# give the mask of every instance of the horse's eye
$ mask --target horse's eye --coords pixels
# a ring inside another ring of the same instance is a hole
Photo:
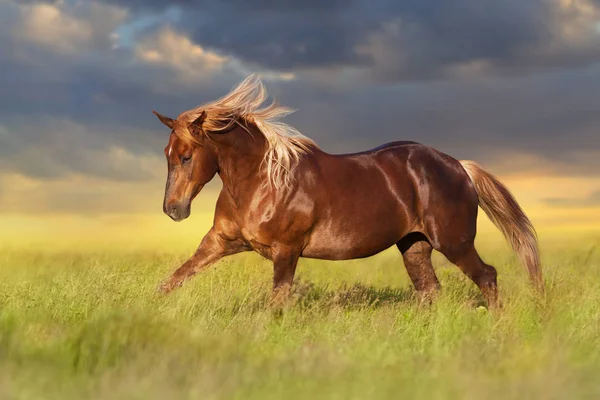
[[[181,162],[182,164],[186,164],[190,162],[191,160],[191,156],[186,156],[188,157],[182,156],[181,158]]]

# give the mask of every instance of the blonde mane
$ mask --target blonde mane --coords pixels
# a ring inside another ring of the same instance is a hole
[[[291,109],[277,105],[275,101],[271,104],[261,108],[267,99],[267,91],[257,74],[252,74],[239,84],[229,93],[220,99],[181,113],[175,122],[175,134],[186,140],[197,141],[187,127],[205,112],[207,113],[201,128],[205,132],[216,132],[226,130],[234,124],[238,124],[250,133],[248,129],[241,124],[240,120],[255,124],[266,140],[268,145],[263,160],[267,176],[267,184],[277,188],[289,185],[292,178],[291,173],[296,166],[301,156],[317,146],[311,139],[303,135],[295,128],[279,120],[295,111]]]

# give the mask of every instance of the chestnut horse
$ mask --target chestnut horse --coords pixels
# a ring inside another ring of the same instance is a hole
[[[274,264],[273,300],[286,298],[292,284],[299,257],[329,260],[343,260],[370,257],[394,245],[400,250],[409,276],[417,292],[423,295],[433,294],[440,286],[431,262],[432,249],[437,250],[460,268],[479,288],[490,306],[497,303],[497,271],[480,258],[474,246],[478,205],[502,232],[526,268],[535,287],[542,291],[543,285],[536,234],[531,223],[507,188],[473,161],[459,161],[430,147],[410,141],[389,143],[368,151],[353,154],[333,155],[322,151],[313,141],[279,119],[292,110],[274,104],[263,107],[267,94],[259,78],[252,74],[221,99],[184,112],[174,120],[154,112],[171,131],[165,154],[169,165],[163,208],[164,212],[176,222],[189,217],[191,202],[206,183],[218,173],[223,184],[216,206],[213,226],[202,240],[196,252],[161,285],[161,290],[166,293],[181,285],[185,280],[226,256],[253,249]]]

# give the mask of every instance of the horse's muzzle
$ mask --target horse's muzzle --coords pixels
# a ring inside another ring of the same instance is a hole
[[[173,220],[178,222],[183,220],[189,217],[190,213],[190,204],[171,204],[163,206],[163,211]]]

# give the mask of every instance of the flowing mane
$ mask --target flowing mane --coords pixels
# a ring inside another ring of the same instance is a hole
[[[287,186],[292,178],[291,173],[296,166],[301,156],[317,146],[313,140],[300,133],[296,128],[280,121],[284,117],[296,111],[286,107],[277,105],[275,101],[269,105],[263,106],[268,96],[264,86],[257,74],[252,74],[239,84],[222,98],[181,113],[175,122],[174,132],[181,138],[186,140],[197,141],[188,129],[189,124],[196,120],[205,111],[206,115],[202,127],[203,132],[216,132],[226,130],[234,124],[238,124],[250,133],[242,122],[254,123],[266,139],[268,146],[263,159],[268,179],[267,184],[272,185],[277,188],[283,185]]]

